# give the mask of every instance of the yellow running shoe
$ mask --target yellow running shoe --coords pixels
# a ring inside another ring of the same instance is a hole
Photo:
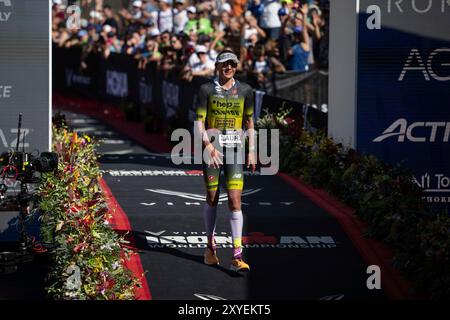
[[[214,251],[209,248],[206,248],[204,255],[204,263],[207,265],[219,265],[219,261],[215,249]]]
[[[241,259],[232,259],[230,270],[237,272],[246,272],[250,270],[250,268],[248,264],[246,263]]]

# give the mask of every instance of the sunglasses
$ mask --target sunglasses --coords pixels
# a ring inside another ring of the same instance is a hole
[[[230,66],[233,68],[236,68],[237,67],[237,63],[233,61],[229,60],[231,61],[226,61],[222,63],[222,68],[223,68],[229,65]]]

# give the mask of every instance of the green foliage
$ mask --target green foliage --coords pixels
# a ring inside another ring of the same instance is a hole
[[[368,225],[368,236],[379,239],[389,244],[396,251],[392,263],[415,282],[417,291],[422,294],[427,294],[432,298],[450,298],[450,216],[446,213],[437,215],[429,213],[423,204],[421,188],[414,182],[413,174],[401,165],[393,166],[387,165],[372,155],[360,155],[354,150],[345,148],[328,137],[322,132],[311,133],[298,127],[300,123],[288,118],[289,110],[283,110],[279,113],[271,116],[267,111],[257,123],[258,129],[280,129],[280,170],[298,176],[305,182],[316,187],[322,188],[356,210],[356,214]]]
[[[64,127],[59,129],[54,126],[53,133],[53,150],[58,153],[59,163],[56,173],[45,174],[39,187],[41,222],[41,234],[44,241],[58,244],[57,248],[52,254],[53,265],[48,278],[48,294],[52,299],[111,300],[135,299],[134,288],[140,285],[140,281],[134,277],[124,264],[134,252],[124,246],[128,243],[109,226],[108,221],[110,214],[104,197],[99,185],[100,172],[97,161],[96,149],[97,144],[87,136],[80,137],[75,133],[68,132]],[[70,287],[71,275],[68,271],[72,265],[80,269],[80,284],[74,287]]]

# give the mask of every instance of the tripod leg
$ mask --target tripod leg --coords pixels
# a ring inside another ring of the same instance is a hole
[[[26,212],[26,208],[20,206],[19,217],[20,236],[19,249],[20,253],[26,253],[28,245],[28,239],[25,228]]]

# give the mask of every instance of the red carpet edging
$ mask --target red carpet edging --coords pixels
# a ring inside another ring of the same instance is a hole
[[[344,231],[353,243],[365,261],[369,265],[378,265],[382,271],[381,278],[382,287],[391,299],[398,300],[412,299],[412,283],[403,277],[401,273],[390,264],[394,252],[387,246],[379,241],[363,237],[368,226],[354,215],[355,210],[347,206],[331,196],[326,191],[312,187],[303,183],[300,179],[284,173],[277,173],[279,177],[337,219]],[[166,138],[160,134],[150,134],[145,132],[143,123],[133,123],[126,121],[118,108],[100,103],[79,98],[69,98],[55,93],[53,99],[55,104],[62,108],[100,118],[116,130],[129,137],[152,151],[164,153],[170,152],[171,147]],[[116,230],[127,231],[131,229],[126,215],[111,193],[103,178],[101,181],[102,189],[109,195],[110,207],[114,213],[111,223],[116,225]],[[139,256],[131,267],[137,268],[138,274],[142,274],[142,267]],[[151,298],[147,283],[144,277],[142,294]]]
[[[381,281],[382,287],[390,297],[391,299],[400,300],[413,299],[412,292],[412,283],[403,277],[399,270],[395,269],[391,264],[391,260],[393,256],[393,252],[389,247],[377,240],[366,238],[364,235],[368,226],[354,215],[355,210],[347,206],[331,196],[325,190],[314,188],[304,183],[298,178],[289,175],[285,173],[278,173],[278,176],[312,201],[337,219],[343,229],[355,246],[368,265],[378,265],[381,270]]]
[[[114,230],[122,234],[129,232],[126,237],[132,247],[135,245],[134,239],[129,221],[125,213],[113,195],[110,189],[104,180],[100,178],[100,185],[105,195],[110,213],[112,217],[109,221]],[[152,299],[150,291],[144,272],[139,254],[137,253],[131,256],[129,260],[125,260],[125,267],[130,270],[133,274],[141,280],[142,287],[138,288],[135,288],[136,300],[150,300]]]
[[[127,136],[138,143],[155,152],[166,153],[170,152],[172,148],[167,138],[162,134],[146,132],[143,122],[128,122],[125,118],[119,107],[94,101],[76,97],[67,97],[61,94],[53,93],[53,103],[56,107],[56,108],[84,114],[100,119],[123,135]]]

